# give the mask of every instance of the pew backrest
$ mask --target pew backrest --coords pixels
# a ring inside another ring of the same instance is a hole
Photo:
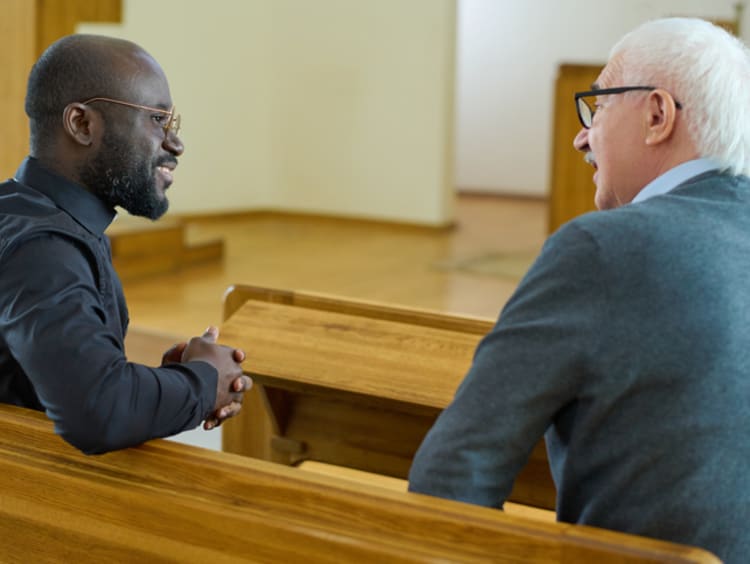
[[[457,387],[469,367],[478,341],[494,326],[492,320],[310,293],[237,285],[230,288],[225,295],[222,340],[248,351],[247,371],[257,383],[241,414],[224,425],[223,450],[287,464],[317,461],[406,479],[415,451],[441,411],[449,404]],[[509,501],[554,510],[556,493],[549,469],[544,443],[540,440],[514,484]]]
[[[51,423],[41,413],[0,404],[0,539],[0,561],[143,562],[506,562],[616,562],[624,564],[639,562],[713,563],[719,561],[701,549],[585,527],[515,518],[490,509],[316,475],[280,465],[164,440],[154,440],[142,446],[96,456],[83,455],[54,434]]]

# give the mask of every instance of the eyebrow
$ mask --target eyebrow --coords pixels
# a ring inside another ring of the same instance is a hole
[[[146,103],[142,104],[142,105],[150,107],[150,108],[163,110],[167,113],[172,107],[172,105],[168,105],[162,102],[158,102],[154,103]]]
[[[598,90],[600,89],[600,85],[596,82],[595,82],[591,84],[591,90]]]

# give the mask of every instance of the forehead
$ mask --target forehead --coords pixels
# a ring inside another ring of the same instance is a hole
[[[616,86],[620,86],[619,82],[621,81],[622,73],[622,62],[621,57],[615,55],[605,66],[599,75],[595,84],[599,88],[608,88]]]
[[[160,65],[149,55],[143,51],[135,50],[114,60],[114,71],[118,78],[119,87],[121,91],[120,95],[129,101],[136,103],[169,109],[172,104],[168,82],[165,74]]]

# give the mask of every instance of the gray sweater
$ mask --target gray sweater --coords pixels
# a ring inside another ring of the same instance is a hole
[[[750,179],[712,173],[694,178],[665,195],[614,210],[588,214],[571,221],[549,238],[541,253],[502,312],[494,329],[480,343],[472,366],[450,406],[442,414],[416,454],[409,477],[410,490],[500,508],[534,445],[545,434],[552,473],[558,489],[557,519],[701,546],[729,562],[744,562],[750,554],[750,410]]]

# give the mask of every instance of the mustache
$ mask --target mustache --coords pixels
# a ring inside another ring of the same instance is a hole
[[[178,164],[178,161],[176,157],[172,156],[165,156],[160,158],[155,161],[155,166],[161,166],[167,164],[172,164],[175,168]]]

